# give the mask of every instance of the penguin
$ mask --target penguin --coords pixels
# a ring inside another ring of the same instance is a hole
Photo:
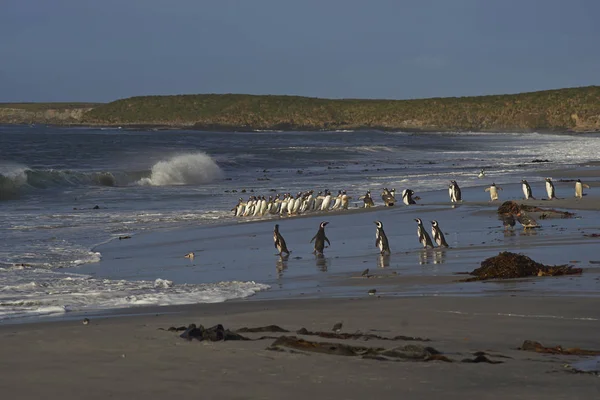
[[[522,179],[522,189],[526,200],[530,199],[530,198],[535,200],[535,197],[533,197],[531,188],[527,181],[528,180]]]
[[[296,197],[293,207],[289,210],[289,214],[298,214],[298,212],[302,203],[302,193],[299,192]],[[290,207],[291,206],[288,206],[288,210]]]
[[[556,199],[557,198],[555,195],[555,189],[551,178],[545,178],[546,184],[545,183],[547,195],[548,196],[548,200]]]
[[[484,169],[481,169],[478,175],[478,178],[481,179],[485,177],[485,173]]]
[[[349,200],[351,199],[350,195],[349,197],[344,189],[342,192],[341,204],[341,208],[347,210],[349,205]]]
[[[189,253],[184,256],[185,258],[194,259],[195,255],[194,252],[191,252]]]
[[[414,191],[413,191],[410,189],[404,189],[402,193],[402,199],[404,204],[407,205],[416,204],[415,200],[411,197],[414,195]]]
[[[260,208],[259,215],[263,216],[266,214],[268,205],[267,201],[263,195],[261,198]]]
[[[525,213],[525,212],[521,211],[515,215],[518,222],[522,225],[524,229],[532,228],[536,228],[540,226],[539,225],[536,220]]]
[[[341,207],[342,197],[342,191],[340,190],[339,189],[338,194],[335,199],[335,201],[332,207],[330,208],[333,210],[337,209]]]
[[[425,248],[433,248],[434,246],[432,241],[429,235],[426,231],[424,227],[423,228],[422,220],[418,218],[415,218],[417,219],[413,219],[417,222],[418,226],[417,233],[419,241],[423,246]]]
[[[325,192],[325,196],[321,205],[321,211],[325,211],[329,210],[329,206],[331,201],[331,194],[327,189]]]
[[[484,190],[487,192],[490,191],[490,201],[493,201],[498,200],[498,190],[504,190],[500,187],[497,187],[494,182],[492,185]]]
[[[287,248],[286,242],[285,241],[282,235],[280,234],[279,230],[279,226],[277,223],[274,228],[273,235],[274,245],[277,249],[279,251],[278,255],[282,257],[282,253],[286,253],[286,256],[289,256],[290,252]]]
[[[376,232],[376,245],[380,250],[380,255],[387,255],[391,254],[390,248],[389,246],[389,242],[385,233],[383,229],[383,224],[379,221],[374,221],[377,227]]]
[[[312,209],[313,211],[320,210],[321,206],[322,203],[324,199],[323,192],[319,191],[317,195],[313,204],[313,208]]]
[[[394,206],[396,200],[389,190],[386,188],[384,188],[381,195],[383,201],[385,206]]]
[[[451,202],[454,203],[462,201],[461,189],[455,180],[451,180],[450,183],[449,190],[449,194]]]
[[[326,236],[325,231],[325,227],[329,222],[322,221],[320,225],[319,229],[315,236],[311,239],[310,243],[315,242],[313,254],[323,255],[323,251],[325,247],[325,242],[327,242],[329,246],[331,245],[329,240]]]
[[[359,197],[359,200],[362,199],[364,203],[364,208],[374,207],[374,204],[373,199],[372,199],[370,190],[368,190],[364,196]]]
[[[240,196],[237,206],[234,208],[235,212],[235,217],[240,217],[243,213],[245,207],[245,203],[244,203],[242,198]]]
[[[589,188],[591,187],[587,184],[582,183],[580,179],[577,179],[576,183],[575,184],[575,197],[580,199],[584,196],[583,189],[584,188]]]
[[[433,239],[437,244],[440,247],[449,247],[446,241],[443,233],[436,220],[432,220],[434,221],[431,221],[432,226],[432,230],[431,231]]]

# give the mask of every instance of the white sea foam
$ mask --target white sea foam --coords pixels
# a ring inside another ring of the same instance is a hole
[[[142,185],[160,186],[179,185],[194,185],[208,183],[223,176],[223,172],[211,157],[205,153],[194,153],[178,155],[164,161],[160,161],[152,167],[150,178],[142,178],[138,183]]]
[[[205,284],[176,284],[169,280],[159,278],[154,281],[136,281],[97,279],[87,275],[75,274],[36,268],[4,270],[0,278],[0,320],[30,316],[50,315],[78,311],[93,311],[147,305],[155,306],[222,302],[230,299],[248,297],[260,291],[267,290],[270,286],[251,281],[245,282],[233,281]]]

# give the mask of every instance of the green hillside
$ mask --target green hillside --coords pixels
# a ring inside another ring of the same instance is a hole
[[[84,122],[106,124],[143,124],[224,129],[281,129],[285,130],[352,129],[370,128],[377,129],[448,130],[508,130],[512,131],[533,130],[597,130],[600,126],[600,86],[542,91],[518,94],[452,98],[438,98],[411,100],[368,100],[350,99],[336,100],[289,96],[217,94],[133,97],[98,106],[85,114]]]

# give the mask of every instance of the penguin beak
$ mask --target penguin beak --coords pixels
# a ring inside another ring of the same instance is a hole
[[[419,220],[415,218],[414,220],[415,222],[419,222]]]
[[[323,226],[325,226],[330,223],[328,222],[323,222]]]

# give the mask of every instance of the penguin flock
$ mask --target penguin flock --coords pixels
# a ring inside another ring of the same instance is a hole
[[[253,215],[266,215],[264,213],[292,215],[309,211],[325,211],[337,209],[348,209],[348,200],[352,199],[342,190],[338,191],[338,195],[334,197],[328,190],[320,192],[315,196],[313,190],[303,193],[298,193],[294,198],[290,194],[271,196],[268,201],[263,197],[252,197],[245,203],[241,198],[238,205],[234,208],[236,215],[242,216]],[[442,230],[436,220],[431,220],[431,237],[420,218],[414,218],[417,225],[417,237],[420,244],[426,249],[437,247],[442,248],[449,247]],[[517,222],[526,229],[539,227],[537,221],[522,210],[517,213],[511,213],[500,215],[505,230],[513,228]],[[324,221],[319,224],[319,229],[309,243],[314,243],[313,254],[323,257],[325,248],[332,245],[324,230],[330,222]],[[391,254],[390,243],[385,233],[382,221],[373,221],[376,226],[375,239],[375,245],[383,257]],[[273,233],[274,246],[278,251],[277,256],[286,257],[291,253],[279,229],[280,225],[276,224]],[[452,203],[462,202],[461,190],[456,180],[451,180],[448,189],[449,198]],[[380,195],[386,207],[396,205],[395,189],[390,190],[385,187]],[[557,199],[554,186],[551,178],[545,178],[545,186],[548,200]],[[411,189],[404,189],[402,193],[402,202],[407,205],[415,204],[414,193]],[[531,187],[525,178],[521,180],[524,199],[535,199]],[[363,201],[363,207],[367,208],[375,206],[370,190],[358,199]],[[575,197],[580,198],[584,197],[583,188],[591,187],[577,179],[575,183]],[[503,189],[493,184],[484,190],[490,193],[491,202],[499,199],[498,192]]]
[[[315,194],[314,190],[299,192],[295,195],[288,193],[267,196],[269,197],[252,195],[245,201],[240,197],[238,202],[231,210],[235,217],[245,217],[284,216],[288,217],[315,212],[323,212],[337,210],[345,210],[349,209],[351,197],[345,190],[338,190],[336,195],[326,189]],[[456,180],[451,180],[447,190],[451,203],[459,203],[463,201],[461,189]],[[398,203],[395,189],[382,188],[381,196],[384,206],[391,207]],[[405,205],[414,205],[419,198],[412,189],[408,188],[401,191],[401,202]],[[551,178],[545,178],[545,188],[548,200],[558,199],[553,182]],[[501,187],[493,183],[484,189],[489,194],[491,202],[499,200]],[[376,205],[370,189],[365,194],[357,198],[362,201],[361,207],[370,208]],[[532,188],[526,179],[521,179],[524,200],[534,199]],[[575,197],[580,199],[585,195],[583,189],[591,187],[577,179],[575,183]]]
[[[421,219],[416,218],[417,226],[417,236],[419,241],[425,249],[430,248],[435,248],[434,243],[441,248],[448,248],[449,246],[441,229],[436,220],[431,221],[431,237],[424,227]],[[325,228],[330,222],[322,221],[317,232],[309,242],[314,244],[314,248],[313,253],[318,257],[323,257],[325,248],[331,246],[331,242],[326,235]],[[380,255],[385,256],[391,255],[391,251],[388,238],[383,228],[383,223],[378,220],[373,222],[376,226],[375,245],[380,251]],[[288,248],[285,240],[279,230],[279,225],[276,223],[273,233],[274,246],[278,251],[277,255],[283,258],[287,258],[291,252]],[[368,268],[362,275],[368,275]]]
[[[316,194],[314,190],[300,192],[295,195],[289,193],[270,195],[270,197],[251,195],[245,202],[243,198],[239,198],[238,202],[231,210],[235,217],[242,217],[285,216],[289,217],[312,212],[340,210],[348,210],[352,197],[348,195],[345,190],[338,190],[336,195],[327,189]],[[381,194],[381,198],[385,206],[394,206],[397,202],[395,189],[391,189],[384,188]],[[402,191],[402,202],[406,205],[416,204],[415,192],[409,188]],[[362,200],[364,208],[374,207],[375,203],[369,189],[364,195],[359,197],[358,200]]]

